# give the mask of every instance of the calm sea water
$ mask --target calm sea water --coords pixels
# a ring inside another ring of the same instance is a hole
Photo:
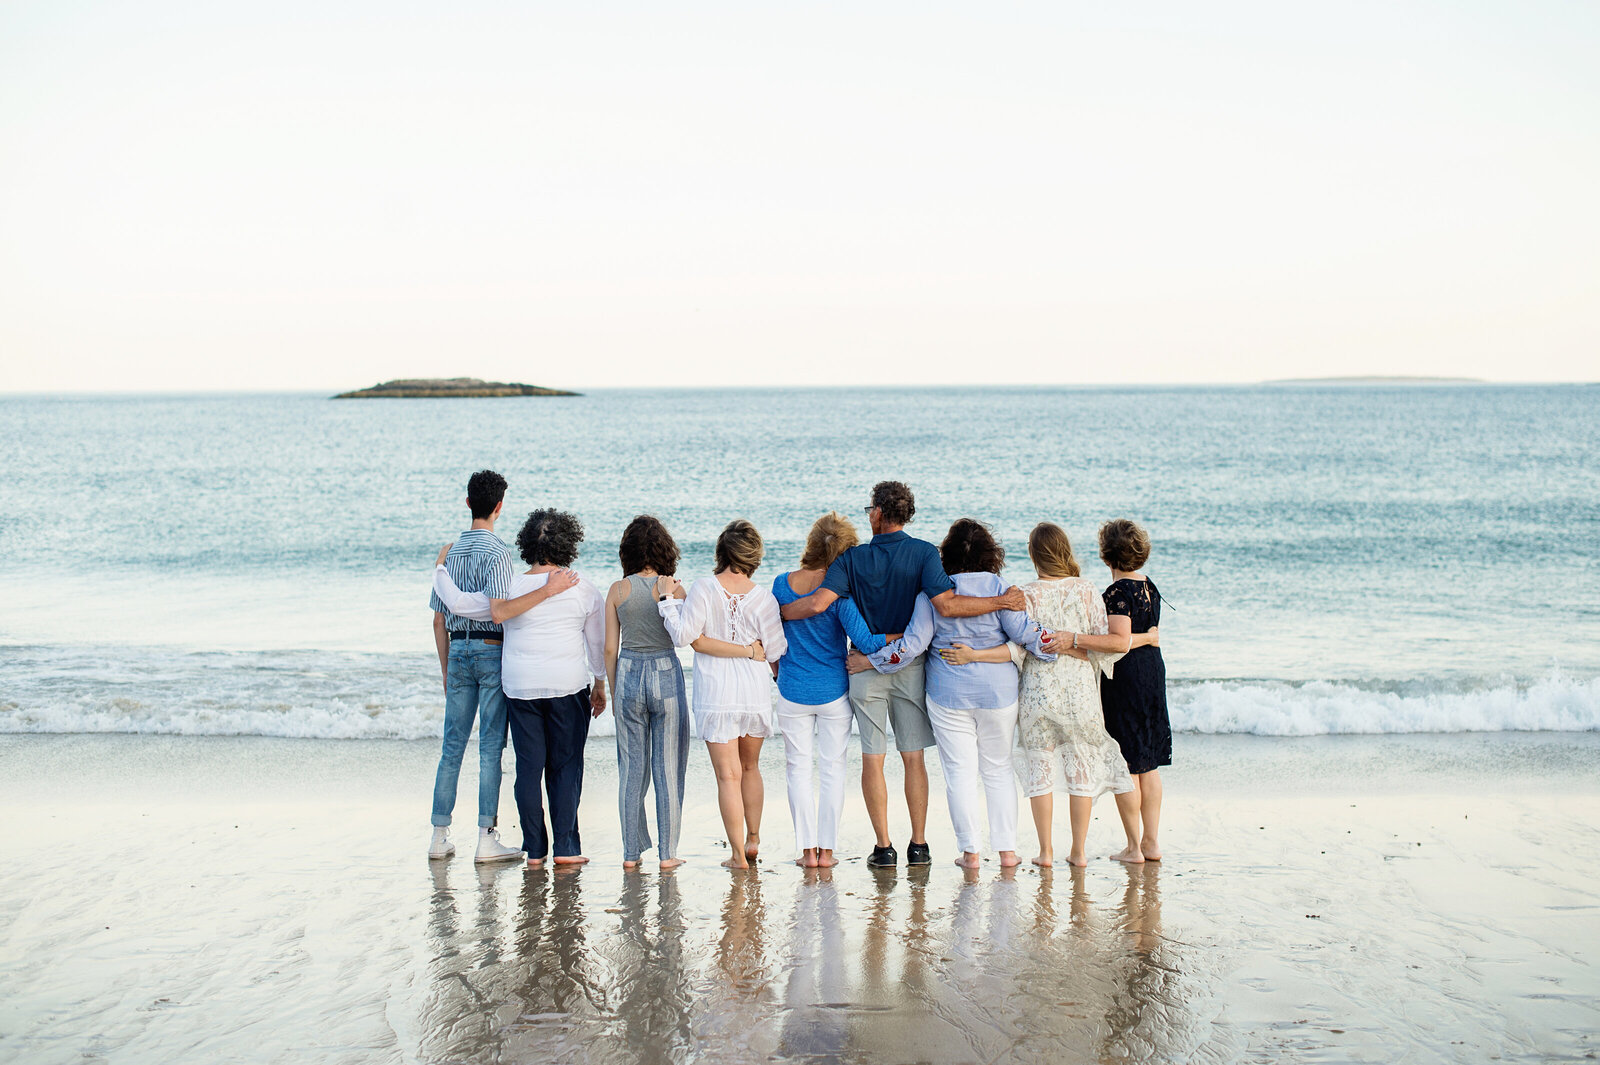
[[[1008,577],[1030,578],[1024,540],[1035,521],[1051,519],[1066,527],[1091,578],[1107,579],[1093,552],[1097,524],[1116,515],[1143,521],[1155,541],[1149,572],[1167,598],[1163,632],[1176,726],[1195,731],[1275,734],[1528,729],[1600,730],[1600,388],[1590,386],[1352,387],[1273,386],[1248,388],[727,391],[604,391],[573,399],[332,402],[322,396],[0,397],[0,731],[145,731],[358,737],[435,735],[442,712],[426,599],[433,555],[465,525],[465,477],[487,465],[511,481],[502,533],[510,541],[524,512],[545,505],[574,511],[589,531],[579,570],[600,582],[616,577],[615,542],[634,513],[660,515],[684,547],[684,576],[708,573],[714,536],[731,517],[752,519],[768,541],[766,579],[795,565],[808,524],[830,507],[858,516],[873,482],[891,476],[911,483],[919,501],[912,533],[936,542],[957,516],[990,521],[1009,549]]]

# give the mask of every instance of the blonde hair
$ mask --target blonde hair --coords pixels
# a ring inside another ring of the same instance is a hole
[[[1040,522],[1031,532],[1028,543],[1028,552],[1038,574],[1042,577],[1056,578],[1081,576],[1081,571],[1072,549],[1069,538],[1063,529],[1054,523]]]
[[[763,540],[753,524],[743,519],[736,519],[727,525],[717,539],[715,547],[715,573],[728,570],[752,577],[765,555]]]
[[[825,569],[844,551],[858,544],[858,535],[851,521],[837,511],[829,511],[816,521],[809,532],[800,562],[800,569]]]

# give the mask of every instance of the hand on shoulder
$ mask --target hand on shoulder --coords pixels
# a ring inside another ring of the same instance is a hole
[[[576,586],[580,579],[574,570],[561,568],[551,571],[547,576],[546,587],[552,595],[560,594]]]

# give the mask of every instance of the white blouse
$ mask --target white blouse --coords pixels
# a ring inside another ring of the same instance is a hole
[[[604,676],[605,596],[589,581],[581,578],[574,587],[505,622],[501,667],[502,687],[507,697],[521,699],[559,698],[589,687],[590,679]],[[463,593],[443,566],[436,567],[433,587],[448,611],[461,617],[479,620],[492,620],[489,596],[483,592]],[[507,598],[515,598],[545,586],[547,573],[514,575]]]
[[[777,662],[787,650],[778,602],[769,589],[759,584],[737,597],[726,592],[714,576],[695,581],[684,600],[671,598],[657,604],[668,634],[677,646],[686,646],[702,635],[742,645],[761,640],[766,662],[745,658],[724,658],[695,653],[693,669],[693,711],[696,736],[707,742],[726,742],[742,736],[763,737],[774,735],[771,662]]]

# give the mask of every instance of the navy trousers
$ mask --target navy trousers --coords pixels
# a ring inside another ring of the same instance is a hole
[[[565,697],[526,700],[507,697],[507,718],[516,764],[514,795],[523,832],[522,848],[529,859],[544,858],[549,850],[552,836],[555,856],[576,856],[582,853],[578,822],[583,775],[583,758],[591,717],[590,692],[586,689]],[[550,810],[550,827],[547,833],[541,779]]]

